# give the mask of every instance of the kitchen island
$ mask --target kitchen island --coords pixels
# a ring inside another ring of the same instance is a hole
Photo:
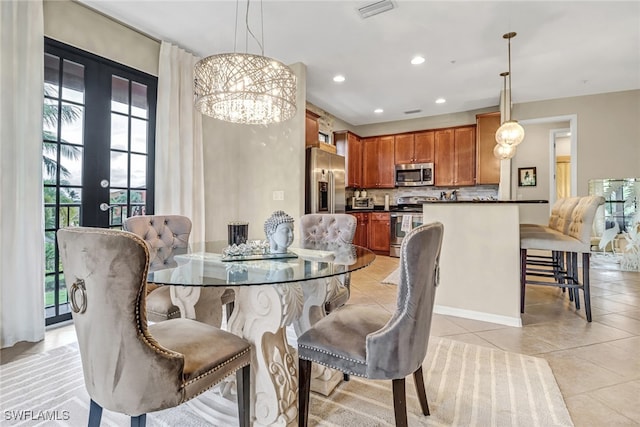
[[[423,223],[438,221],[444,224],[444,236],[440,261],[440,282],[437,290],[434,310],[436,313],[519,327],[522,326],[520,314],[519,253],[519,204],[534,203],[542,204],[548,202],[541,200],[534,201],[479,201],[433,202],[423,204]]]

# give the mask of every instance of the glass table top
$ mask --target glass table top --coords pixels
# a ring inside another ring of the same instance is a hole
[[[306,242],[296,243],[289,247],[289,253],[287,258],[249,260],[223,260],[223,250],[228,246],[227,241],[212,241],[192,244],[187,248],[174,250],[167,254],[160,266],[150,268],[147,281],[151,283],[167,285],[202,286],[230,286],[259,285],[279,283],[296,282],[329,277],[355,271],[371,264],[375,258],[375,253],[361,246]],[[151,257],[156,256],[152,250]]]

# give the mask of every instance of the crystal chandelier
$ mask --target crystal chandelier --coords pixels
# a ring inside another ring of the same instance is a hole
[[[248,0],[245,20],[247,33],[251,35],[261,48],[261,55],[245,53],[236,53],[234,44],[234,53],[226,53],[209,56],[197,62],[194,69],[195,106],[202,114],[228,122],[246,124],[265,124],[282,122],[291,118],[296,112],[296,77],[291,69],[279,61],[264,56],[263,40],[259,42],[249,28],[248,18],[250,0]],[[238,10],[236,2],[236,22]],[[260,15],[262,21],[262,9]]]
[[[503,35],[503,38],[508,39],[508,63],[509,71],[500,75],[504,77],[505,109],[505,120],[496,132],[496,141],[498,145],[506,147],[513,147],[513,150],[508,152],[504,150],[500,151],[505,155],[510,154],[510,159],[515,153],[515,147],[523,141],[524,137],[524,128],[516,121],[511,119],[511,110],[512,106],[511,95],[511,56],[510,43],[512,38],[516,36],[516,32],[510,32]],[[509,81],[509,91],[506,90],[506,80],[507,76]],[[494,151],[494,155],[499,158],[503,157],[496,155],[497,147]]]

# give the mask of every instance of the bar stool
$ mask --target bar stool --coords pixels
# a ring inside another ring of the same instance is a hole
[[[604,203],[604,198],[599,196],[589,196],[564,200],[558,209],[559,215],[555,228],[548,227],[532,228],[521,230],[520,242],[521,254],[521,312],[524,312],[525,284],[534,284],[548,286],[555,286],[568,289],[575,302],[576,309],[580,308],[579,294],[578,290],[582,289],[585,301],[585,310],[587,321],[591,322],[590,292],[589,283],[590,240],[591,230],[597,208]],[[532,249],[552,251],[553,256],[548,259],[539,259],[527,256],[527,251]],[[578,265],[578,254],[582,254],[582,280],[580,280]],[[527,276],[542,278],[552,278],[556,281],[546,281],[527,279]],[[567,218],[571,219],[567,225]]]

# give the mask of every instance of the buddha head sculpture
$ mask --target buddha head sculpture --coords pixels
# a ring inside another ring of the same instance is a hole
[[[293,231],[294,223],[294,219],[283,211],[279,210],[274,212],[265,222],[264,227],[265,234],[270,246],[270,253],[286,253],[289,246],[293,243],[294,235]]]

